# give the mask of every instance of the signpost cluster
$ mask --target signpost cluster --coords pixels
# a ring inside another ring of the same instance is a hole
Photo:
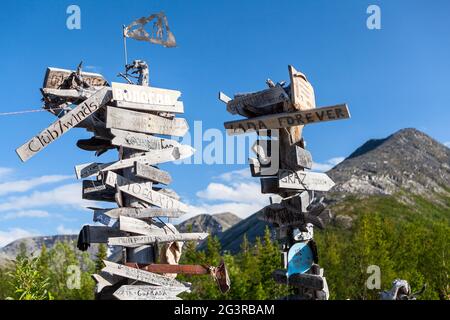
[[[325,210],[325,204],[319,194],[330,190],[335,183],[324,173],[311,172],[313,163],[311,154],[306,148],[306,143],[302,136],[303,127],[308,124],[351,118],[346,104],[316,108],[314,90],[304,74],[289,65],[290,86],[283,82],[275,84],[270,79],[266,82],[269,88],[258,92],[243,94],[236,94],[233,99],[220,91],[219,99],[226,104],[227,111],[234,115],[242,115],[246,119],[224,122],[225,128],[230,135],[243,134],[250,132],[256,132],[259,138],[253,147],[257,157],[249,159],[252,177],[259,177],[261,181],[261,192],[265,194],[277,194],[280,200],[265,207],[257,213],[259,218],[274,225],[281,245],[284,268],[274,272],[273,276],[276,281],[293,287],[295,293],[286,299],[328,299],[329,295],[326,279],[318,263],[317,249],[313,237],[313,227],[325,228],[321,215]]]
[[[116,203],[117,207],[100,208],[92,207],[94,226],[83,226],[78,239],[78,249],[85,250],[93,243],[107,244],[111,252],[101,272],[92,276],[97,283],[97,297],[101,299],[157,300],[178,299],[177,295],[190,290],[190,284],[175,279],[178,273],[191,274],[211,274],[224,292],[229,288],[228,274],[223,263],[218,267],[191,265],[178,265],[184,241],[199,241],[208,237],[207,233],[179,233],[169,221],[182,215],[187,211],[187,207],[175,192],[165,187],[173,181],[171,175],[157,166],[162,163],[183,159],[192,155],[195,149],[174,140],[168,136],[183,136],[189,129],[186,120],[175,116],[184,112],[183,102],[179,100],[181,91],[148,87],[148,77],[140,76],[138,84],[109,83],[99,74],[81,72],[81,65],[77,71],[48,68],[42,90],[44,107],[56,116],[55,122],[15,150],[23,162],[27,161],[74,127],[84,128],[93,133],[93,138],[78,140],[77,147],[94,152],[99,155],[111,149],[118,150],[118,161],[106,163],[88,163],[75,166],[76,177],[82,180],[82,197],[89,200]],[[139,71],[149,69],[141,66],[146,63],[139,60]]]

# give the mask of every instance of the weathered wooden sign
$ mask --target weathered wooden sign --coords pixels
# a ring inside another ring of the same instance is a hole
[[[186,120],[181,118],[176,118],[170,119],[152,114],[139,112],[108,106],[107,109],[106,127],[144,133],[160,134],[164,135],[179,136],[181,137],[185,135],[189,128]]]
[[[324,173],[300,171],[283,170],[279,170],[278,177],[279,175],[279,187],[286,189],[306,190],[321,191],[328,191],[334,186],[334,182]]]
[[[83,234],[82,238],[89,244],[96,243],[108,243],[108,238],[115,237],[119,237],[126,236],[126,233],[120,230],[114,228],[103,226],[91,226],[87,225],[83,227],[81,233]]]
[[[152,135],[139,133],[116,129],[111,129],[111,134],[115,136],[111,141],[113,145],[125,147],[145,151],[149,151],[165,149],[179,147],[180,145],[177,141],[153,136]]]
[[[101,201],[111,202],[115,202],[115,191],[108,187],[108,188],[100,181],[83,180],[82,187],[82,199],[88,200]]]
[[[26,161],[33,156],[42,150],[51,143],[60,137],[68,131],[84,120],[89,117],[105,104],[111,99],[111,93],[110,89],[105,87],[98,91],[88,99],[81,103],[75,108],[60,118],[47,128],[20,147],[16,149],[16,152],[22,161]]]
[[[113,187],[117,184],[119,187],[120,191],[124,192],[134,197],[149,203],[157,206],[161,208],[171,209],[175,209],[186,212],[187,210],[187,206],[175,199],[153,190],[149,188],[147,184],[141,183],[136,183],[125,178],[111,171],[108,171],[105,181],[105,183]]]
[[[120,216],[119,219],[119,229],[123,231],[144,235],[166,234],[165,229],[157,227],[156,225],[151,225],[141,220],[132,217]]]
[[[256,112],[260,111],[266,107],[274,105],[278,103],[282,103],[286,101],[289,101],[289,97],[281,86],[277,86],[265,90],[249,94],[235,96],[235,98],[227,103],[227,111],[233,114],[241,114],[247,110],[252,112]]]
[[[172,179],[171,175],[167,172],[159,169],[152,166],[143,164],[139,162],[135,162],[134,174],[138,177],[150,180],[154,182],[155,183],[161,183],[167,185],[171,183]]]
[[[258,159],[254,158],[249,158],[249,164],[252,177],[269,176],[276,175],[278,172],[279,168],[278,161],[274,162],[275,163],[270,162],[269,165],[262,165]]]
[[[291,84],[291,100],[293,104],[297,110],[304,110],[316,108],[314,90],[311,84],[307,81],[306,76],[302,73],[298,71],[291,65],[288,67],[290,76]]]
[[[113,237],[109,238],[108,243],[110,245],[118,245],[127,247],[131,247],[155,243],[165,243],[177,241],[198,241],[203,240],[209,235],[206,233],[180,233],[176,234],[154,235],[133,236],[125,237]]]
[[[105,163],[88,163],[75,166],[75,170],[77,178],[86,178],[97,174],[102,171],[117,170],[134,166],[135,162],[140,162],[144,164],[150,165],[179,160],[189,157],[196,151],[193,148],[187,145],[181,145],[177,147],[159,150],[153,150],[145,155],[127,159],[120,160],[115,162]]]
[[[227,122],[223,123],[225,128],[229,134],[239,134],[261,130],[276,129],[291,127],[291,126],[304,125],[320,122],[335,120],[340,120],[350,118],[350,114],[346,104],[336,105],[337,106],[324,107],[310,110],[291,112],[280,113],[268,115],[241,120]]]
[[[309,169],[311,169],[313,164],[312,156],[310,152],[309,151],[298,146],[295,146],[295,154],[297,161],[297,165],[304,168]]]
[[[102,271],[128,278],[152,284],[161,286],[174,287],[185,287],[186,285],[181,282],[174,279],[157,274],[142,270],[115,263],[103,259],[105,266]]]
[[[154,207],[142,208],[136,208],[128,207],[107,209],[95,208],[88,208],[94,210],[94,214],[99,213],[103,214],[108,216],[114,219],[118,219],[121,216],[130,217],[139,219],[143,219],[156,217],[160,217],[177,218],[184,214],[182,211],[174,209],[166,209]]]
[[[150,111],[157,111],[178,113],[183,112],[183,104],[176,100],[182,95],[180,91],[152,87],[118,83],[112,82],[113,98],[117,103],[118,107]]]
[[[181,298],[175,297],[179,294],[183,292],[190,291],[188,287],[167,287],[144,285],[122,285],[118,290],[114,292],[113,296],[120,300],[181,300]]]
[[[70,70],[63,69],[51,67],[48,67],[46,71],[45,77],[44,79],[43,88],[50,88],[57,89],[61,87],[64,82],[74,71]],[[81,72],[81,77],[82,75],[84,81],[91,86],[106,86],[107,82],[101,74],[95,73],[85,72]]]
[[[96,292],[98,293],[102,291],[105,287],[111,286],[115,284],[121,280],[121,277],[116,276],[105,272],[101,272],[100,274],[92,274],[92,277],[95,281],[97,285],[96,286]]]
[[[111,227],[117,220],[112,218],[109,216],[100,211],[94,211],[93,216],[93,222],[97,222],[102,224],[106,226],[110,226]]]

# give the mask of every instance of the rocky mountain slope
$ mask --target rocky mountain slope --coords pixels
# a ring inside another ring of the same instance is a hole
[[[234,214],[229,212],[214,214],[213,215],[205,214],[201,214],[193,217],[184,221],[175,227],[181,232],[189,232],[189,229],[192,228],[191,232],[206,232],[215,235],[219,234],[227,230],[242,220]]]

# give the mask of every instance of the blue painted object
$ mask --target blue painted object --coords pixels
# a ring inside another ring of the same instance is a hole
[[[307,242],[300,242],[295,244],[289,249],[288,256],[288,265],[287,276],[295,274],[302,274],[306,272],[310,269],[313,264],[313,253],[310,247]]]

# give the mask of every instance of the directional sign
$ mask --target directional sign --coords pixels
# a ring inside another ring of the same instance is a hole
[[[115,136],[111,141],[113,145],[126,147],[139,150],[148,151],[158,150],[178,147],[181,145],[175,140],[161,138],[146,134],[139,133],[116,129],[111,129],[111,134]]]
[[[186,212],[188,208],[186,205],[173,198],[170,197],[153,190],[147,184],[143,183],[136,183],[125,178],[111,171],[108,171],[105,182],[107,184],[114,187],[118,184],[120,191],[124,192],[134,197],[144,201],[162,208],[171,209],[175,209],[180,210]]]
[[[89,244],[94,243],[108,243],[108,238],[126,236],[125,232],[110,227],[102,226],[93,226],[85,225],[80,232],[79,241],[82,240],[81,242]]]
[[[93,222],[97,222],[102,224],[106,226],[112,226],[116,221],[116,220],[107,215],[100,211],[94,211],[93,218]]]
[[[180,91],[144,86],[119,83],[112,82],[113,98],[117,102],[117,106],[124,108],[151,111],[174,112],[183,112],[183,104],[177,101],[181,94]]]
[[[121,277],[116,276],[105,272],[101,272],[100,274],[92,274],[91,277],[93,278],[97,285],[96,286],[96,292],[98,293],[102,291],[105,287],[111,286],[115,284],[121,280]]]
[[[166,135],[177,136],[181,137],[185,135],[189,128],[186,120],[179,118],[170,119],[152,114],[139,112],[108,106],[107,109],[107,113],[106,128],[112,128],[133,131],[144,133],[149,133]]]
[[[302,274],[306,272],[310,269],[314,262],[313,253],[307,242],[300,242],[295,244],[289,249],[288,256],[288,266],[287,275],[288,277],[294,274],[298,273]]]
[[[133,236],[125,237],[113,237],[109,238],[108,243],[110,245],[117,245],[129,247],[133,247],[147,244],[151,244],[156,242],[161,243],[165,243],[177,241],[199,241],[204,239],[210,234],[206,233],[180,233],[178,234],[154,235]]]
[[[104,260],[103,261],[106,267],[102,269],[102,271],[143,282],[161,286],[184,287],[185,285],[181,282],[171,278],[163,276],[158,274],[129,267],[119,264]]]
[[[342,104],[334,106],[319,108],[310,110],[291,112],[280,113],[268,115],[242,120],[227,122],[223,123],[229,134],[239,134],[261,130],[278,129],[294,126],[334,120],[340,120],[350,118],[350,114],[346,104]]]
[[[309,172],[301,171],[279,170],[278,176],[279,180],[279,187],[285,189],[306,190],[321,191],[325,192],[329,190],[334,186],[334,182],[324,173]]]
[[[175,297],[179,294],[186,291],[190,291],[188,287],[163,287],[159,286],[139,285],[122,285],[118,290],[114,292],[113,296],[120,300],[181,300],[181,298]]]
[[[264,166],[260,163],[258,159],[254,158],[249,158],[249,164],[251,172],[252,177],[269,176],[275,175],[278,173],[279,167],[274,161],[274,163],[270,162],[269,166]]]
[[[138,177],[150,180],[154,182],[155,183],[162,183],[167,185],[171,183],[172,179],[171,175],[167,172],[159,169],[152,166],[146,165],[136,161],[134,170],[134,174]]]
[[[51,143],[59,138],[68,131],[84,120],[89,117],[105,104],[111,99],[111,92],[109,88],[103,88],[98,91],[88,99],[81,103],[75,108],[60,118],[47,128],[45,129],[22,146],[15,150],[22,161],[26,161],[33,156],[42,150]]]
[[[246,115],[241,111],[249,110],[247,111],[256,112],[261,111],[266,107],[270,106],[290,100],[288,96],[282,87],[276,86],[265,90],[249,94],[235,96],[235,98],[227,103],[227,111],[233,114],[239,114]]]
[[[100,171],[117,170],[134,166],[135,162],[140,162],[148,165],[152,165],[172,161],[180,160],[191,156],[196,150],[187,145],[181,145],[178,147],[159,150],[154,150],[142,156],[126,159],[115,162],[100,164],[102,163],[88,163],[75,166],[76,175],[78,179],[92,176],[99,173]]]
[[[124,231],[138,234],[143,235],[162,234],[166,234],[166,230],[158,227],[155,225],[151,225],[145,222],[138,219],[133,218],[124,216],[119,216],[119,226],[120,230]]]
[[[51,88],[56,89],[60,88],[64,81],[75,71],[51,67],[48,67],[46,71],[45,80],[44,78],[43,88]],[[81,76],[83,77],[83,81],[92,86],[106,86],[107,82],[101,74],[95,73],[85,72],[81,72]]]
[[[315,99],[314,90],[311,84],[307,81],[306,76],[302,73],[296,70],[293,66],[289,66],[289,71],[291,83],[291,99],[292,103],[297,110],[305,110],[312,109],[316,107],[315,103]]]
[[[115,201],[114,197],[115,191],[106,185],[101,181],[83,180],[82,185],[82,198],[88,200],[104,201],[113,202]]]
[[[118,219],[121,216],[143,219],[147,218],[160,217],[177,218],[184,214],[182,211],[174,209],[165,209],[153,207],[145,208],[138,208],[125,207],[121,208],[104,209],[96,208],[89,208],[94,210],[94,215],[97,213],[106,215],[114,219]]]

